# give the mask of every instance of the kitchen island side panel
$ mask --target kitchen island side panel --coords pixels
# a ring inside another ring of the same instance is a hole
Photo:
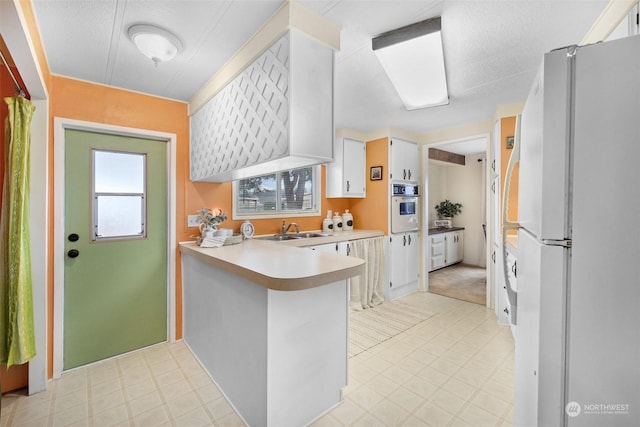
[[[183,268],[184,340],[237,411],[249,425],[263,425],[267,415],[267,289],[225,271],[183,254],[182,258]]]
[[[268,328],[269,333],[268,366],[269,377],[268,386],[268,426],[291,427],[306,425],[337,405],[342,401],[342,389],[347,383],[347,354],[348,336],[347,321],[348,317],[347,280],[343,280],[329,284],[300,291],[280,291],[270,290],[268,296],[269,313]]]

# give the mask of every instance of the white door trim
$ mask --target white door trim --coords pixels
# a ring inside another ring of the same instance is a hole
[[[53,378],[59,378],[63,371],[64,329],[64,236],[65,228],[64,224],[65,216],[64,208],[65,204],[65,130],[70,129],[156,140],[167,142],[168,192],[168,200],[167,207],[168,211],[167,298],[168,329],[167,334],[169,342],[175,342],[176,332],[176,311],[175,307],[176,295],[175,287],[176,240],[176,148],[177,138],[175,134],[111,125],[89,122],[64,118],[54,117],[54,162],[56,166],[54,174],[54,295],[53,366]]]

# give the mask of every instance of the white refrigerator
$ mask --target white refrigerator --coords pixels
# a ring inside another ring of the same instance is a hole
[[[563,48],[546,54],[519,120],[512,165],[520,156],[518,198],[517,284],[509,288],[509,301],[515,326],[514,426],[640,426],[640,35],[628,38],[588,46]]]

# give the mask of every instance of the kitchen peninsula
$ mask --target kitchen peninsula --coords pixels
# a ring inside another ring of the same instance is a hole
[[[252,239],[237,245],[203,249],[192,243],[181,243],[183,284],[184,340],[246,423],[252,426],[294,426],[305,425],[340,403],[347,378],[347,318],[348,300],[347,279],[360,274],[364,268],[363,260],[293,247],[284,244]]]

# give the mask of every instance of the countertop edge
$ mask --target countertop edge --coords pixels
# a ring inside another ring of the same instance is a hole
[[[466,228],[464,227],[455,227],[447,228],[441,227],[443,228],[429,228],[427,234],[430,235],[434,235],[441,234],[449,232],[464,230]]]
[[[322,252],[308,251],[296,252],[300,249],[286,243],[293,241],[277,242],[262,241],[253,243],[247,241],[237,245],[215,248],[200,248],[192,242],[184,242],[179,245],[181,253],[189,255],[212,266],[217,267],[271,290],[286,291],[302,290],[324,285],[359,275],[363,273],[365,261],[358,258],[341,256]],[[276,268],[270,269],[258,263],[254,266],[242,265],[231,260],[235,252],[241,253],[245,250],[240,245],[250,245],[253,250],[265,248],[273,255],[274,251],[281,252],[280,256],[285,257],[293,255],[291,251],[295,251],[295,258],[305,258],[316,260],[309,265],[314,265],[316,269],[309,267],[310,273],[301,274],[295,277],[279,274]],[[355,240],[356,236],[350,236],[346,234],[339,236],[328,236],[333,239],[340,237],[346,240]],[[318,240],[327,238],[314,238],[312,246],[316,244],[332,243],[339,240],[328,242]],[[327,257],[336,259],[318,260]],[[359,236],[365,235],[360,232]]]

